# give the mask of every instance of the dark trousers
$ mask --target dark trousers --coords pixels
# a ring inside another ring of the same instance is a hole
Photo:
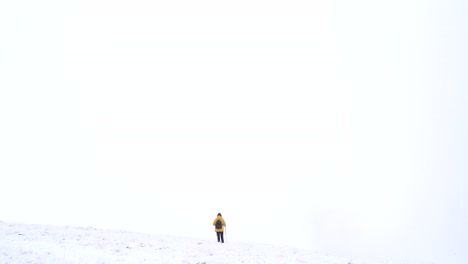
[[[223,232],[217,232],[217,236],[218,242],[224,243],[224,241]]]

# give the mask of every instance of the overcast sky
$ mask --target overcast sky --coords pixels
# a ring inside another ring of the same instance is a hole
[[[468,3],[464,1],[398,1],[165,1],[112,1],[108,0],[50,1],[1,1],[0,13],[0,220],[35,223],[83,225],[216,239],[211,224],[218,212],[222,212],[228,225],[227,240],[264,242],[299,246],[331,254],[380,259],[433,261],[437,263],[466,263],[468,238],[468,165],[468,119]]]

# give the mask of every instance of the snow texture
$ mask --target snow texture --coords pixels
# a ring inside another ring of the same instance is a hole
[[[69,264],[145,263],[182,263],[186,264],[241,263],[294,263],[339,264],[370,264],[367,262],[324,255],[314,252],[273,245],[235,242],[217,243],[215,233],[212,240],[206,240],[191,238],[158,235],[110,230],[102,230],[90,227],[68,227],[45,225],[16,224],[0,222],[0,264],[26,263],[31,264],[41,264],[45,263],[56,264]]]

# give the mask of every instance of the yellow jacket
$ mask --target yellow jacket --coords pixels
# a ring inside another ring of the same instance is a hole
[[[213,222],[213,226],[215,226],[217,221],[220,220],[221,220],[222,224],[222,225],[221,229],[216,229],[215,227],[215,232],[224,232],[224,228],[226,225],[226,224],[224,220],[221,216],[218,216]]]

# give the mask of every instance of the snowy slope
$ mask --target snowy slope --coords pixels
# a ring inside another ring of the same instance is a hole
[[[321,255],[313,252],[271,245],[230,242],[223,244],[217,243],[215,239],[207,241],[189,238],[154,235],[121,231],[101,230],[93,228],[67,227],[44,225],[36,225],[16,224],[0,222],[0,264],[27,263],[46,263],[57,264],[74,263],[78,264],[131,263],[207,263],[297,263],[338,264],[368,264],[366,262]]]

